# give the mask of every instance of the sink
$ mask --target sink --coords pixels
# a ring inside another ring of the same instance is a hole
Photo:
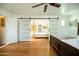
[[[75,39],[77,37],[65,37],[65,39]]]

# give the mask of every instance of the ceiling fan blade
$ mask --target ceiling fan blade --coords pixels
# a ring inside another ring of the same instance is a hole
[[[44,8],[44,12],[46,12],[47,8],[48,5],[45,5]]]
[[[41,3],[33,6],[31,7],[33,8],[43,5],[45,3]]]
[[[49,5],[54,6],[58,8],[62,5],[58,3],[49,3]]]

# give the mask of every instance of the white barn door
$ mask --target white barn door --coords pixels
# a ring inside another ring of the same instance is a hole
[[[29,19],[19,19],[19,23],[17,24],[19,24],[18,29],[19,27],[19,30],[18,35],[19,33],[18,40],[21,41],[31,41],[31,20]]]

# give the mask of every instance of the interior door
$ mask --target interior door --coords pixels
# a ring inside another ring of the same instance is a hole
[[[50,19],[49,23],[50,27],[50,35],[53,35],[58,34],[58,29],[60,25],[59,26],[60,22],[59,19]]]
[[[18,32],[19,36],[18,38],[19,40],[20,41],[31,41],[31,20],[29,19],[19,19],[19,24],[18,22],[19,26],[18,29],[19,27],[19,34]]]

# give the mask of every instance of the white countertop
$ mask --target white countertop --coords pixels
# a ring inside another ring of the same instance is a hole
[[[66,43],[78,49],[79,49],[79,37],[78,36],[72,39],[68,38],[70,39],[67,39],[63,38],[58,35],[51,35],[57,38]]]
[[[76,39],[69,39],[65,40],[67,39],[64,40],[60,40],[62,41],[78,49],[79,49],[79,38],[74,38]]]

